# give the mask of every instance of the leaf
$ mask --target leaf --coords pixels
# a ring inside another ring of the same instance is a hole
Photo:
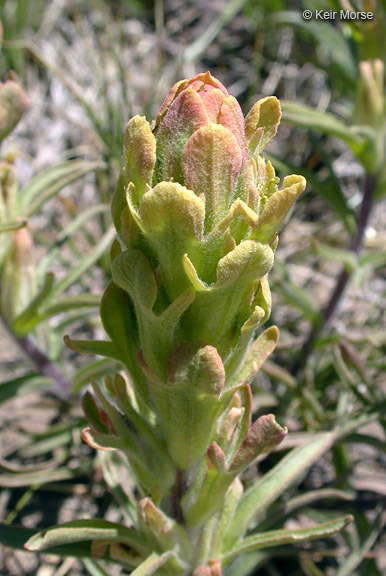
[[[110,576],[110,572],[108,572],[97,562],[93,560],[88,559],[84,558],[86,559],[82,559],[82,563],[88,571],[91,576]]]
[[[13,323],[13,329],[18,335],[23,336],[33,329],[36,324],[40,305],[47,299],[52,289],[54,282],[54,277],[52,273],[48,273],[45,277],[42,287],[30,303],[16,318]]]
[[[0,223],[0,233],[14,231],[24,227],[27,225],[27,220],[23,219],[19,219],[21,220],[6,222]]]
[[[356,254],[351,251],[337,248],[332,246],[327,245],[319,241],[314,238],[311,238],[312,245],[316,252],[326,259],[340,262],[340,263],[344,264],[345,270],[350,273],[356,270],[358,266],[358,258]]]
[[[281,522],[295,511],[305,507],[309,507],[311,504],[316,503],[320,504],[324,500],[342,500],[347,502],[355,500],[355,494],[331,488],[309,491],[289,499],[283,504],[270,510],[270,514],[263,523],[259,524],[258,529],[259,532],[263,532],[271,526],[280,521]]]
[[[359,428],[373,421],[378,419],[386,414],[386,401],[382,401],[373,404],[370,409],[366,410],[362,410],[352,415],[350,419],[343,421],[337,428],[335,432],[337,439],[341,439],[345,437]]]
[[[275,135],[280,121],[281,115],[280,102],[275,96],[270,96],[259,100],[255,103],[245,120],[245,132],[248,143],[249,142],[248,146],[250,151],[255,157],[262,152],[269,142]]]
[[[246,1],[247,0],[232,0],[227,2],[217,19],[216,17],[203,32],[199,34],[197,39],[192,42],[187,48],[183,56],[183,60],[188,63],[191,63],[197,60],[201,55],[205,53],[223,27],[224,27],[235,18],[236,14],[241,10]]]
[[[364,145],[365,140],[340,121],[332,114],[314,109],[308,106],[294,102],[288,101],[281,101],[283,116],[282,120],[297,126],[303,127],[309,130],[316,130],[321,132],[326,135],[338,137],[350,147],[355,154],[360,153]]]
[[[108,358],[104,358],[90,363],[76,371],[72,379],[73,383],[73,393],[79,392],[83,386],[89,383],[91,379],[96,379],[107,374],[111,374],[115,372],[118,366],[117,362]]]
[[[364,266],[368,265],[372,268],[376,268],[385,266],[386,262],[386,250],[379,250],[372,252],[360,256],[359,261],[360,266]]]
[[[25,544],[26,549],[32,551],[43,551],[59,545],[76,543],[86,541],[103,540],[107,542],[117,542],[128,545],[138,551],[146,551],[146,546],[141,538],[133,528],[129,528],[122,525],[104,520],[96,519],[87,519],[69,522],[43,530],[33,535]]]
[[[242,495],[243,491],[243,486],[239,478],[236,477],[230,486],[225,495],[223,506],[216,519],[216,525],[215,530],[211,536],[211,551],[212,557],[217,558],[220,556],[221,552],[223,539],[233,515],[238,502]]]
[[[268,560],[275,551],[268,549],[264,551],[260,550],[241,555],[234,558],[230,565],[225,567],[224,576],[249,576],[255,574],[257,569]]]
[[[167,362],[173,352],[175,341],[175,331],[182,315],[189,306],[194,298],[194,288],[189,288],[183,292],[160,314],[155,314],[152,309],[156,300],[158,289],[155,276],[148,259],[143,253],[138,250],[129,249],[117,256],[112,264],[112,273],[114,282],[121,288],[129,293],[134,303],[144,358],[151,370],[164,378]]]
[[[81,160],[72,160],[41,171],[19,192],[20,196],[21,213],[30,216],[36,212],[42,204],[57,194],[60,190],[92,171],[103,168],[104,164],[100,162],[93,162]]]
[[[110,434],[103,434],[99,432],[88,427],[87,427],[82,430],[82,438],[87,445],[96,450],[107,451],[114,451],[118,450],[122,448],[122,441],[121,443],[118,437],[114,437]]]
[[[283,428],[276,422],[275,417],[271,414],[267,414],[259,417],[248,431],[229,467],[229,472],[240,472],[250,464],[259,455],[272,451],[283,439],[287,433],[287,428]]]
[[[277,289],[282,292],[288,301],[299,309],[300,309],[306,319],[307,319],[315,326],[321,322],[321,313],[315,300],[311,297],[309,292],[303,288],[297,285],[291,280],[287,271],[283,264],[276,259],[275,264],[275,271],[280,275],[280,282],[276,284]]]
[[[18,464],[13,461],[8,461],[0,458],[0,470],[13,473],[21,473],[38,471],[43,470],[43,471],[56,466],[58,461],[51,460],[34,464],[30,464],[22,465]]]
[[[277,530],[253,535],[243,540],[227,553],[222,556],[222,561],[227,562],[240,553],[288,544],[293,544],[331,536],[344,528],[353,521],[353,517],[350,515],[344,517],[311,527],[295,529],[296,530]]]
[[[306,187],[306,180],[302,175],[295,175],[286,176],[283,181],[283,188],[275,192],[266,199],[258,224],[253,231],[251,236],[262,242],[272,242],[283,221],[296,200]]]
[[[79,467],[75,469],[70,469],[63,467],[54,469],[33,471],[29,472],[9,473],[0,474],[0,487],[7,488],[21,487],[35,485],[40,485],[45,483],[69,480],[84,475],[86,471],[90,469],[90,465]]]
[[[225,454],[215,441],[210,446],[207,452],[207,468],[197,492],[194,485],[183,501],[186,520],[187,525],[193,525],[207,521],[214,512],[223,506],[226,492],[238,474],[260,455],[271,450],[281,442],[287,431],[277,424],[273,415],[260,416],[246,434],[229,466],[227,466]]]
[[[5,381],[0,383],[0,403],[6,400],[22,394],[42,388],[47,388],[52,386],[52,382],[51,378],[47,378],[33,373],[28,373],[13,379]]]
[[[264,363],[274,350],[277,344],[279,337],[279,332],[277,326],[272,326],[263,332],[250,346],[240,368],[233,377],[227,387],[231,389],[235,386],[242,384],[250,383]],[[227,368],[227,377],[229,377],[229,371]]]
[[[128,123],[125,129],[123,163],[112,202],[112,215],[114,224],[119,234],[121,234],[122,219],[122,213],[127,205],[126,200],[126,190],[128,185],[131,184],[135,190],[135,206],[137,207],[141,198],[145,192],[146,188],[146,184],[150,184],[154,165],[156,160],[156,142],[150,126],[145,117],[136,114]]]
[[[176,559],[176,555],[173,551],[169,551],[160,555],[153,553],[137,568],[131,573],[131,576],[152,576],[153,574],[157,574],[159,569],[167,563],[173,558]],[[183,574],[183,570],[181,569],[177,574]],[[179,564],[180,568],[181,568],[181,564]]]
[[[55,303],[43,308],[42,313],[38,320],[43,320],[58,314],[69,311],[86,308],[98,308],[102,296],[98,294],[85,293],[81,294],[64,296]]]
[[[334,433],[321,433],[320,436],[313,441],[292,451],[258,482],[248,490],[246,492],[241,499],[237,508],[226,538],[226,545],[229,546],[245,532],[249,524],[253,518],[267,509],[282,494],[311,466],[330,448],[334,441],[335,437]]]
[[[372,528],[366,538],[361,544],[361,546],[353,551],[349,556],[345,558],[344,562],[336,572],[335,576],[350,576],[355,573],[357,568],[374,545],[383,527],[382,512],[380,512],[375,520]]]
[[[140,346],[137,332],[138,332],[133,304],[128,294],[111,281],[106,288],[100,303],[100,316],[104,328],[114,345],[122,361],[126,366],[136,386],[136,390],[140,392],[142,398],[145,402],[149,402],[149,394],[144,374],[140,369],[137,362],[137,356]]]
[[[353,86],[356,81],[357,75],[357,66],[351,45],[348,39],[339,26],[333,26],[328,22],[312,21],[304,20],[299,11],[290,10],[292,11],[281,11],[273,15],[272,20],[276,23],[281,23],[286,26],[291,25],[297,26],[302,30],[304,34],[310,36],[323,50],[323,54],[327,54],[330,65],[330,77],[334,71],[340,76],[345,83],[350,82]],[[319,66],[323,67],[320,63]]]
[[[102,213],[108,212],[110,209],[109,205],[103,204],[97,204],[79,214],[61,231],[53,244],[49,248],[47,252],[40,261],[38,265],[38,276],[43,275],[47,269],[58,256],[61,248],[71,237],[78,229],[83,227],[85,222],[92,217]]]
[[[122,361],[122,359],[120,356],[113,343],[109,341],[89,340],[75,340],[71,339],[68,335],[65,335],[63,339],[66,346],[71,350],[76,352],[80,354],[91,354],[98,355]]]
[[[308,187],[313,189],[324,198],[340,218],[349,232],[352,233],[355,229],[355,225],[354,212],[348,205],[338,180],[330,170],[327,178],[321,179],[317,176],[312,171],[278,159],[270,155],[265,153],[265,157],[270,160],[276,169],[281,172],[286,173],[297,172],[305,177],[308,183]]]
[[[131,523],[136,524],[137,520],[137,504],[134,497],[130,492],[130,487],[123,483],[122,480],[121,469],[126,464],[119,460],[120,455],[116,453],[101,451],[98,454],[98,458],[101,464],[104,479],[112,495],[115,499],[123,513]]]
[[[157,439],[150,426],[138,413],[134,423],[130,415],[123,414],[115,405],[110,402],[96,382],[92,382],[92,386],[99,403],[111,421],[113,428],[110,432],[113,442],[111,448],[117,447],[116,440],[120,443],[119,447],[129,458],[131,466],[136,474],[139,483],[150,493],[155,486],[164,491],[168,491],[174,482],[175,476],[175,468],[164,449],[162,442]],[[108,438],[101,438],[103,444],[107,447]],[[96,438],[96,446],[98,443],[98,438]]]
[[[125,130],[124,139],[124,169],[126,172],[127,183],[131,181],[142,196],[146,188],[146,184],[150,184],[153,170],[156,159],[156,141],[150,125],[144,116],[135,115],[128,123]]]
[[[56,298],[66,290],[70,286],[78,280],[101,256],[105,253],[113,240],[114,234],[113,229],[109,229],[102,237],[96,246],[84,257],[80,261],[77,265],[72,268],[70,272],[55,285],[50,294],[49,302],[50,302]]]
[[[14,549],[25,550],[24,546],[25,542],[35,534],[36,530],[19,526],[0,524],[0,543],[6,546],[8,546]],[[59,546],[55,546],[50,549],[50,553],[60,556],[67,556],[84,558],[87,557],[91,558],[90,543],[82,542]]]
[[[297,380],[291,375],[289,371],[273,362],[274,361],[267,360],[262,366],[261,370],[271,378],[275,380],[283,383],[292,390],[297,390]]]

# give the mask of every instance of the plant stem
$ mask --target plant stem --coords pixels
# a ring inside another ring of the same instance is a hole
[[[341,272],[338,278],[334,289],[327,304],[321,314],[322,320],[311,329],[302,348],[301,352],[294,365],[291,373],[294,375],[305,366],[307,359],[313,348],[315,342],[320,333],[327,327],[333,316],[340,302],[352,272],[344,268]],[[365,231],[373,205],[374,193],[376,187],[377,179],[376,175],[367,174],[365,178],[364,191],[359,213],[356,231],[350,240],[347,249],[357,255],[361,250]]]
[[[3,317],[2,319],[3,323],[8,333],[19,347],[38,369],[39,373],[53,380],[54,384],[53,392],[64,401],[67,401],[70,396],[72,387],[71,383],[59,370],[57,366],[38,346],[30,336],[20,337],[16,335],[5,321]]]
[[[183,525],[184,523],[183,510],[182,512],[181,501],[182,497],[186,491],[186,476],[183,470],[178,470],[175,483],[172,490],[171,501],[171,512],[172,516],[178,523]]]

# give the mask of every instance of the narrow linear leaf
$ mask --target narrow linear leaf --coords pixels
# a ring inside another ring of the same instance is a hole
[[[50,482],[54,482],[68,480],[84,475],[90,468],[90,464],[86,466],[80,467],[72,470],[64,467],[42,471],[13,473],[8,473],[0,474],[0,487],[6,488],[25,487],[23,486],[39,485]]]
[[[109,341],[87,340],[73,340],[66,334],[63,339],[66,346],[71,350],[81,354],[89,354],[98,355],[118,360],[122,360],[117,350],[113,343]]]
[[[13,549],[26,551],[24,546],[28,539],[32,537],[36,532],[36,530],[19,526],[0,524],[0,543],[4,546],[8,546]],[[91,558],[90,543],[83,542],[60,546],[56,546],[50,549],[50,553],[60,556],[68,556],[80,558]]]
[[[20,192],[20,200],[22,213],[31,216],[45,202],[57,194],[61,189],[94,170],[102,168],[104,165],[100,162],[93,162],[81,160],[73,160],[51,167],[46,170],[42,171],[29,182]]]
[[[297,26],[299,31],[311,38],[316,45],[323,46],[323,52],[327,55],[330,66],[330,74],[334,72],[347,83],[348,82],[354,85],[357,75],[357,67],[354,55],[347,37],[343,34],[340,26],[331,26],[329,22],[309,21],[302,18],[300,11],[294,10],[285,10],[273,14],[272,18],[275,24],[280,23],[286,26],[291,25]],[[324,59],[321,59],[317,64],[324,69]]]
[[[292,451],[284,458],[256,484],[246,491],[240,501],[229,529],[226,541],[228,547],[243,534],[254,517],[265,510],[284,492],[313,464],[330,448],[335,438],[334,433],[322,433],[317,439]]]
[[[266,548],[298,543],[313,540],[330,536],[343,529],[353,521],[353,517],[349,515],[344,517],[311,527],[303,528],[292,530],[277,530],[254,535],[242,541],[229,552],[223,555],[222,559],[225,563],[238,554],[245,552],[257,550]]]
[[[29,373],[13,379],[0,383],[0,403],[13,397],[43,388],[52,387],[52,380],[36,374]]]
[[[98,260],[108,249],[114,238],[114,233],[112,229],[109,229],[102,237],[99,243],[60,281],[54,287],[50,294],[50,302],[55,299],[74,283]]]
[[[261,370],[271,378],[275,380],[283,383],[292,390],[296,390],[297,386],[297,380],[284,368],[269,360],[267,360],[262,367]]]
[[[119,542],[133,547],[139,551],[144,551],[146,548],[141,537],[137,534],[133,528],[129,528],[120,524],[98,519],[88,519],[69,522],[43,530],[32,536],[25,544],[26,549],[32,551],[43,551],[55,546],[85,541],[102,540],[109,542]]]
[[[33,329],[37,322],[38,315],[40,306],[48,297],[52,289],[54,282],[54,277],[52,273],[47,273],[42,286],[37,294],[30,303],[13,322],[13,329],[18,335],[23,336]]]
[[[298,308],[309,321],[315,326],[321,321],[321,314],[316,302],[310,295],[308,291],[292,282],[284,266],[280,261],[276,260],[275,265],[275,270],[280,276],[281,281],[277,285],[277,289],[281,291],[289,302]]]
[[[348,206],[347,201],[337,180],[330,176],[326,179],[319,179],[312,171],[278,159],[270,155],[265,153],[265,157],[269,160],[277,170],[283,173],[290,173],[295,171],[306,178],[309,187],[322,196],[343,222],[347,230],[352,234],[355,229],[354,211]]]
[[[229,388],[240,383],[249,383],[253,378],[269,356],[272,354],[277,344],[279,336],[279,332],[277,326],[272,326],[266,330],[253,342],[248,351],[241,367],[229,385]]]
[[[175,552],[169,551],[160,555],[153,553],[137,568],[131,573],[131,576],[152,576],[153,574],[157,574],[158,570],[173,558],[176,558]]]
[[[341,439],[344,438],[359,428],[375,420],[378,420],[381,416],[385,417],[386,413],[386,400],[373,404],[371,408],[367,410],[362,410],[354,414],[349,420],[342,422],[340,426],[337,427],[335,434],[337,439]]]
[[[233,559],[231,563],[225,567],[224,576],[249,576],[255,573],[257,569],[269,559],[273,553],[277,551],[268,549],[266,550],[260,550],[240,555]]]
[[[106,358],[89,363],[85,366],[77,370],[73,378],[73,393],[79,392],[83,386],[87,384],[93,379],[97,379],[104,376],[108,374],[113,374],[117,370],[118,366],[117,361]]]
[[[41,317],[45,319],[51,316],[65,312],[69,310],[84,308],[98,308],[102,296],[99,294],[85,294],[65,296],[59,300],[54,304],[52,304],[46,308],[43,309]]]
[[[24,220],[13,221],[0,223],[0,233],[3,232],[8,232],[17,230],[26,226],[27,224],[27,220],[22,219]]]
[[[341,490],[330,488],[310,491],[291,498],[282,505],[272,510],[266,520],[258,526],[258,531],[261,532],[265,531],[277,522],[283,522],[285,518],[292,514],[296,510],[309,506],[314,503],[319,503],[325,500],[338,500],[351,501],[355,499],[354,493],[345,492]]]
[[[199,58],[201,54],[205,53],[208,47],[213,41],[221,30],[228,22],[232,20],[245,4],[246,0],[232,0],[226,4],[219,17],[212,21],[206,29],[186,50],[184,56],[184,60],[187,62],[193,62]]]
[[[345,560],[336,573],[335,576],[350,576],[355,573],[356,569],[361,563],[366,555],[371,549],[375,543],[383,527],[382,513],[380,513],[375,521],[372,529],[360,547],[354,550]]]
[[[0,458],[0,470],[2,471],[14,473],[22,473],[43,471],[51,468],[55,468],[58,464],[58,460],[52,459],[48,461],[38,463],[22,465],[18,464],[15,464],[15,462],[10,462],[4,459]]]
[[[110,576],[110,572],[108,572],[102,567],[100,563],[86,558],[82,560],[82,563],[85,567],[91,576]]]
[[[91,218],[97,215],[108,211],[110,207],[105,204],[98,204],[84,211],[78,215],[61,231],[56,240],[43,257],[39,263],[38,266],[37,272],[39,276],[43,275],[47,269],[56,258],[63,244],[67,242],[70,237],[80,228],[82,228],[85,222]]]
[[[329,113],[317,110],[305,105],[289,101],[281,101],[281,105],[283,113],[282,121],[306,128],[308,130],[313,129],[328,135],[338,137],[355,151],[359,149],[363,145],[362,138],[353,132],[349,127],[344,124],[333,115]]]
[[[358,266],[358,260],[357,255],[352,252],[348,250],[341,249],[331,246],[329,246],[312,238],[312,244],[315,251],[323,257],[329,260],[337,261],[344,264],[345,268],[348,272],[353,272]]]
[[[324,575],[312,560],[308,556],[304,555],[305,556],[300,556],[299,561],[300,559],[300,564],[304,574],[307,576],[324,576]]]
[[[137,522],[137,504],[134,497],[130,497],[130,494],[125,490],[129,489],[122,483],[121,472],[121,467],[118,461],[119,455],[116,453],[100,451],[99,450],[98,455],[103,472],[103,477],[112,495],[127,518],[128,521],[134,524]]]
[[[107,153],[109,150],[106,143],[107,137],[106,132],[103,128],[100,116],[93,109],[84,96],[84,90],[74,82],[70,75],[65,72],[62,68],[46,56],[46,55],[32,40],[23,40],[13,41],[12,44],[15,48],[21,48],[29,51],[37,61],[38,61],[57,78],[83,108],[93,124],[96,130],[93,134],[95,137],[100,148]]]

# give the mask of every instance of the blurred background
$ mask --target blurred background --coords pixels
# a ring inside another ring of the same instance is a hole
[[[0,66],[3,81],[11,68],[29,99],[29,106],[17,128],[2,144],[1,161],[12,166],[12,184],[2,176],[2,203],[14,218],[28,218],[28,225],[17,232],[0,235],[0,310],[3,321],[0,327],[0,543],[0,574],[50,576],[103,574],[86,561],[20,552],[29,530],[89,515],[120,520],[116,502],[126,497],[101,458],[82,444],[80,434],[84,421],[77,397],[69,398],[70,390],[80,395],[92,377],[99,379],[117,369],[115,361],[78,355],[63,346],[64,333],[76,338],[105,338],[98,315],[99,299],[110,277],[108,252],[113,238],[109,207],[121,163],[123,129],[129,118],[138,113],[152,120],[170,87],[176,81],[209,69],[238,99],[245,115],[258,98],[274,94],[282,101],[283,121],[265,156],[272,161],[279,176],[301,172],[309,184],[282,231],[276,261],[270,279],[274,308],[269,322],[280,327],[281,341],[271,361],[267,361],[253,386],[255,415],[272,412],[291,429],[283,451],[355,416],[357,423],[290,495],[301,499],[291,517],[291,523],[330,519],[345,510],[355,514],[356,524],[333,540],[279,555],[268,555],[261,564],[241,573],[274,576],[381,576],[386,569],[386,560],[380,537],[383,523],[382,502],[386,494],[385,465],[385,319],[386,209],[385,200],[385,93],[383,69],[386,49],[386,7],[383,0],[291,0],[155,0],[0,0],[3,41]],[[373,12],[372,20],[315,20],[315,10],[342,10]],[[328,491],[312,510],[304,493],[323,488]],[[275,461],[274,455],[249,471],[250,479],[270,468]],[[303,10],[312,10],[313,19],[303,19]],[[3,526],[21,527],[11,534]],[[110,574],[120,574],[119,567],[112,567]]]

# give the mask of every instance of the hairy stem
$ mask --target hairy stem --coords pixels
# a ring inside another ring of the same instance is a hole
[[[351,272],[344,268],[341,272],[338,278],[334,289],[326,306],[322,312],[322,320],[316,325],[312,327],[306,339],[301,352],[292,369],[292,374],[296,374],[299,370],[303,368],[318,336],[328,325],[335,313],[344,293],[347,284],[351,276]],[[365,180],[363,197],[359,213],[356,231],[350,240],[348,246],[348,250],[355,254],[359,254],[362,247],[364,235],[373,204],[373,200],[377,179],[376,175],[367,174]]]

